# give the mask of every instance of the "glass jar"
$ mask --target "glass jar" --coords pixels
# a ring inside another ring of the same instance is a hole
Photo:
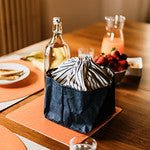
[[[54,17],[53,20],[53,26],[52,30],[53,34],[52,37],[49,42],[47,46],[46,47],[44,57],[44,73],[46,73],[49,69],[53,69],[58,67],[61,63],[65,61],[65,60],[70,58],[70,49],[67,43],[63,40],[62,35],[62,23],[60,17]]]
[[[125,19],[125,17],[120,15],[121,16],[116,15],[114,16],[107,16],[105,17],[106,25],[106,33],[104,37],[103,38],[101,48],[101,53],[107,54],[111,53],[111,50],[115,48],[116,49],[122,54],[123,52],[124,54],[124,39],[123,30]]]

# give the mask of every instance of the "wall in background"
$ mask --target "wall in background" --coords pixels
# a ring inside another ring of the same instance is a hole
[[[62,18],[63,22],[63,31],[66,32],[70,31],[74,29],[80,28],[88,25],[99,21],[100,12],[99,8],[100,4],[99,0],[72,0],[74,1],[66,0],[41,0],[41,16],[42,16],[41,20],[42,24],[41,23],[42,31],[42,38],[44,39],[50,36],[52,24],[52,18],[55,16],[59,16]]]
[[[55,16],[60,16],[63,21],[63,32],[69,32],[76,29],[81,28],[100,21],[104,20],[104,16],[109,15],[113,15],[120,14],[124,15],[128,19],[138,21],[144,21],[150,22],[150,0],[0,0],[0,55],[6,54],[29,45],[48,38],[51,36],[52,22],[52,18]]]
[[[40,13],[40,11],[39,0],[0,0],[0,56],[4,54],[9,53],[27,46],[37,42],[41,40]]]
[[[42,39],[46,39],[46,38],[50,37],[51,30],[52,24],[52,19],[54,16],[58,16],[62,17],[63,21],[63,28],[64,32],[68,32],[73,30],[76,29],[84,27],[97,22],[100,21],[104,20],[104,16],[109,15],[121,14],[125,16],[126,16],[127,19],[138,21],[145,21],[149,20],[150,14],[150,0],[81,0],[76,0],[72,1],[68,0],[41,0],[41,14],[42,18],[41,19],[41,23]]]
[[[126,16],[127,19],[138,21],[142,21],[145,22],[149,16],[148,17],[148,12],[150,12],[150,0],[112,0],[114,1],[110,0],[101,0],[102,12],[104,16],[106,15],[110,15],[121,14],[125,16]]]

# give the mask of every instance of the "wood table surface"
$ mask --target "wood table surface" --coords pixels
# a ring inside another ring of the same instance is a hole
[[[134,22],[132,21],[126,21],[124,29],[125,43],[125,52],[131,57],[136,57],[140,56],[143,60],[142,78],[132,78],[126,77],[120,85],[116,87],[116,105],[117,105],[123,108],[123,111],[117,116],[106,126],[93,135],[92,137],[95,138],[98,144],[98,150],[141,150],[139,149],[150,150],[150,24]],[[43,135],[16,123],[4,117],[7,116],[5,115],[16,109],[33,100],[44,93],[42,91],[33,95],[21,102],[5,110],[0,113],[0,124],[3,125],[12,131],[16,133],[40,144],[44,146],[53,150],[66,150],[70,148],[54,140],[50,139]],[[71,49],[72,56],[77,56],[77,50],[81,47],[91,47],[95,49],[95,55],[98,55],[100,53],[100,49],[102,38],[105,32],[105,26],[103,22],[102,22],[68,33],[64,34],[63,36],[65,40],[69,45]],[[46,40],[39,43],[27,47],[9,55],[24,55],[32,51],[39,50],[43,50],[48,40]]]

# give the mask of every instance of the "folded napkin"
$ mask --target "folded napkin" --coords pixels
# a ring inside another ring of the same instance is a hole
[[[64,86],[68,86],[81,91],[88,91],[95,90],[100,88],[109,86],[112,82],[114,74],[112,70],[110,68],[102,66],[100,66],[94,63],[90,57],[85,57],[84,59],[76,57],[69,59],[60,65],[56,70],[51,72],[51,77],[59,83]]]
[[[21,58],[22,60],[29,61],[36,67],[42,71],[44,72],[44,55],[43,51],[34,51],[36,52],[31,52],[30,54],[26,56]]]

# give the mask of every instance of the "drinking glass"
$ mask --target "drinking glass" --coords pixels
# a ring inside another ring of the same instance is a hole
[[[89,56],[93,58],[94,56],[94,49],[92,48],[88,48],[84,47],[86,48],[79,48],[78,51],[78,57],[82,58],[86,58],[84,57]]]
[[[97,146],[97,144],[96,140],[90,137],[89,136],[86,140],[84,136],[76,136],[78,137],[73,137],[70,141],[70,150],[96,150]]]
[[[125,17],[120,15],[121,16],[116,15],[114,16],[107,16],[105,17],[106,25],[106,34],[104,35],[101,47],[101,53],[107,54],[111,53],[111,50],[115,48],[117,50],[122,54],[123,52],[124,54],[124,39],[123,30],[125,19]]]

